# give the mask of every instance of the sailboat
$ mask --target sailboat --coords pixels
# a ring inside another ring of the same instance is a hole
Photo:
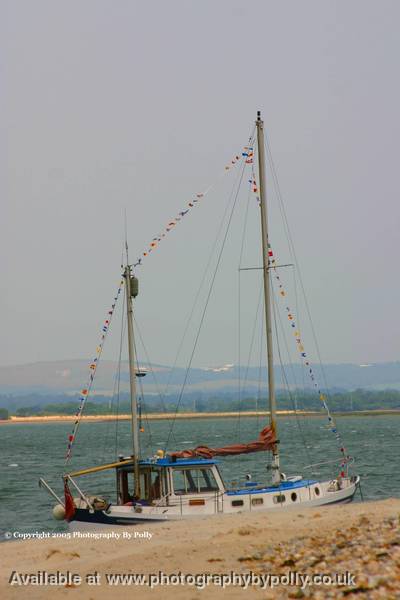
[[[320,481],[299,475],[287,476],[282,472],[280,462],[273,360],[272,311],[270,270],[274,267],[270,259],[266,194],[264,124],[258,111],[256,121],[258,160],[259,196],[261,227],[263,283],[268,380],[269,422],[265,424],[257,439],[246,444],[236,444],[218,448],[199,446],[191,450],[179,450],[166,454],[161,450],[154,456],[144,458],[141,454],[136,378],[142,374],[137,372],[134,335],[133,302],[139,291],[138,281],[129,262],[127,245],[123,279],[125,288],[129,362],[132,441],[132,455],[125,457],[121,456],[118,461],[63,474],[64,498],[60,497],[42,477],[38,483],[58,501],[52,512],[56,519],[65,519],[72,531],[107,527],[132,526],[204,516],[252,511],[281,510],[291,508],[320,506],[351,502],[360,484],[360,477],[349,473],[351,459],[343,452],[339,474],[330,480]],[[271,452],[270,478],[264,483],[248,481],[244,486],[229,488],[223,480],[218,457],[231,456],[256,452],[263,458],[265,452]],[[116,500],[111,502],[104,498],[86,494],[77,482],[82,476],[104,471],[114,471],[116,486]]]

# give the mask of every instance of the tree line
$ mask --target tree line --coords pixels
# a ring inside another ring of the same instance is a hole
[[[266,410],[269,400],[265,397],[257,398],[251,395],[238,399],[238,393],[230,391],[212,395],[202,392],[191,392],[181,399],[177,407],[179,395],[171,394],[162,398],[155,396],[146,395],[139,400],[140,409],[145,413],[150,413],[177,412],[228,412]],[[75,415],[79,403],[79,399],[73,399],[69,396],[58,395],[49,402],[49,396],[40,396],[36,394],[31,397],[27,395],[21,396],[0,396],[0,404],[5,408],[0,408],[0,419],[7,419],[10,415],[27,416]],[[334,392],[328,396],[329,408],[334,412],[348,412],[366,410],[400,409],[400,391],[394,390],[385,390],[379,391],[360,389],[350,392]],[[86,402],[85,409],[85,415],[126,414],[130,412],[130,403],[128,395],[124,393],[120,396],[119,400],[105,396],[95,396]],[[294,390],[290,394],[279,392],[277,396],[278,410],[293,410],[320,411],[321,403],[317,395],[309,392],[302,392]]]

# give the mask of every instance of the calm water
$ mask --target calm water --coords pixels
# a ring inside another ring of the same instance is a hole
[[[3,532],[16,530],[23,532],[62,530],[65,526],[52,518],[51,511],[55,501],[37,486],[40,475],[61,495],[66,445],[71,423],[47,424],[22,424],[4,425],[0,427],[0,541],[4,540]],[[356,462],[353,470],[362,476],[362,490],[364,499],[380,499],[400,495],[399,438],[400,416],[377,416],[373,417],[344,417],[336,419],[345,444]],[[300,474],[311,477],[312,472],[306,465],[336,458],[338,454],[335,437],[327,428],[325,418],[297,419],[292,418],[279,418],[279,432],[282,470],[288,475]],[[169,450],[194,447],[200,443],[216,447],[236,442],[253,441],[264,424],[253,418],[176,421],[169,445]],[[113,461],[119,453],[130,454],[130,423],[122,422],[83,423],[80,427],[69,470]],[[220,464],[227,485],[234,481],[242,481],[250,472],[254,481],[265,482],[267,475],[266,467],[269,452],[226,458]],[[150,423],[142,437],[144,453],[150,456],[165,445],[171,422],[160,421]],[[80,484],[85,491],[105,496],[115,501],[114,478],[110,473],[86,476],[80,479]],[[337,474],[337,469],[331,465],[314,468],[314,477],[330,477]]]

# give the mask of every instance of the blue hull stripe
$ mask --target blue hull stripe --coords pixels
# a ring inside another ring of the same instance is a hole
[[[286,491],[304,487],[307,487],[319,483],[315,480],[300,480],[302,481],[290,482],[282,482],[279,486],[275,487],[271,487],[255,488],[248,487],[244,489],[226,491],[227,495],[242,495],[264,493],[274,493]]]

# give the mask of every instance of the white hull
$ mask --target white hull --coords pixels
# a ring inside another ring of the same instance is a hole
[[[298,509],[302,507],[316,507],[351,502],[358,486],[359,477],[343,479],[341,489],[333,490],[332,482],[314,482],[308,485],[297,484],[284,489],[243,490],[213,494],[204,494],[201,499],[205,504],[190,504],[195,498],[198,502],[200,498],[176,496],[169,499],[168,505],[150,506],[129,506],[111,505],[107,511],[96,511],[91,513],[86,507],[78,509],[76,517],[68,523],[70,531],[96,531],[141,526],[145,525],[150,526],[156,522],[172,521],[219,514],[232,514],[244,512],[261,512],[265,511]]]

